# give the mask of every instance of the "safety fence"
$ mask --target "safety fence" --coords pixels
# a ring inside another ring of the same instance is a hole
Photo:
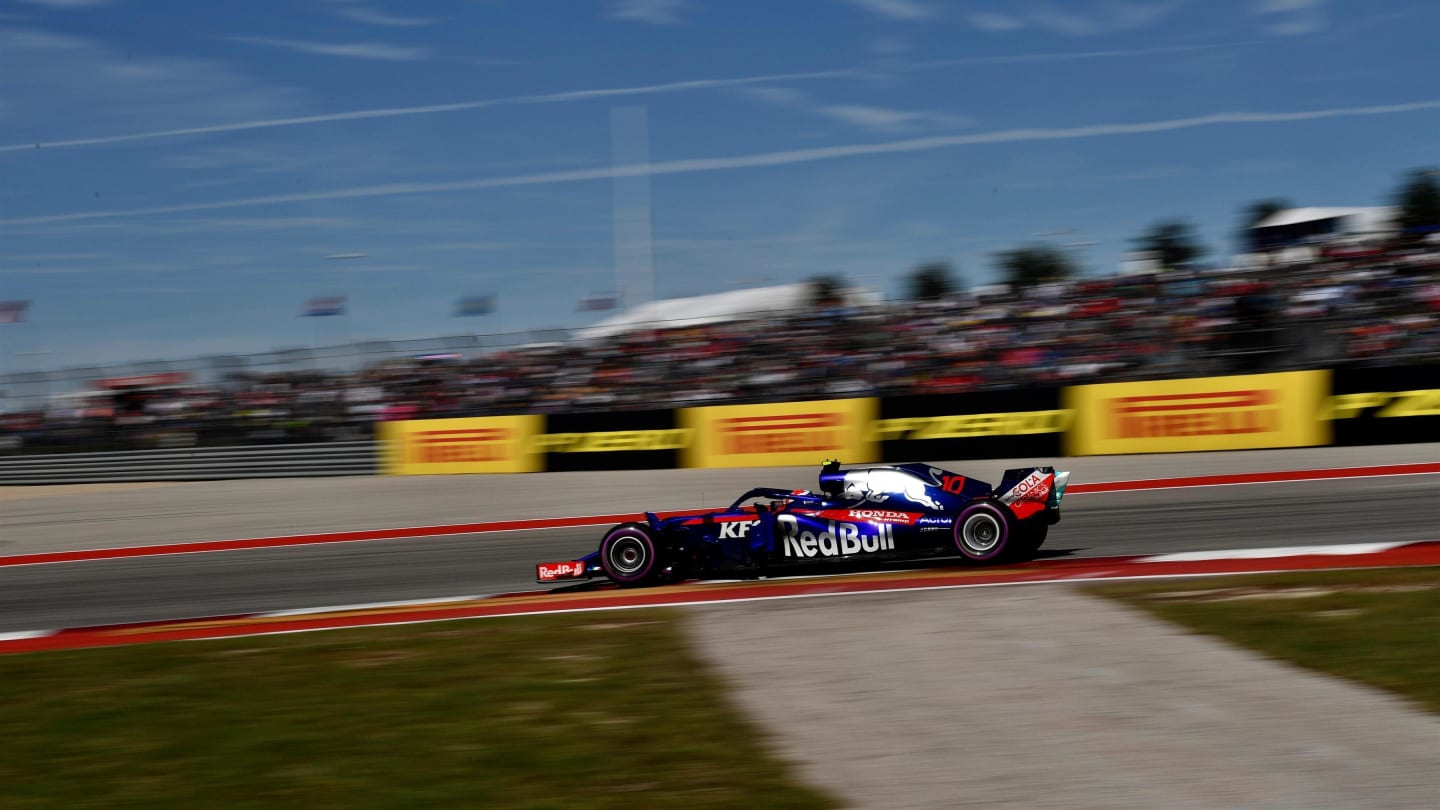
[[[274,446],[247,446],[199,449],[62,454],[0,458],[0,485],[202,480],[360,475],[377,473],[377,448],[373,441]]]
[[[340,475],[383,473],[398,475],[808,465],[833,457],[846,462],[1018,458],[1430,442],[1440,442],[1440,364],[1405,367],[1319,370],[981,392],[586,413],[513,415],[386,422],[379,425],[378,441],[274,446],[13,457],[0,460],[0,484]]]

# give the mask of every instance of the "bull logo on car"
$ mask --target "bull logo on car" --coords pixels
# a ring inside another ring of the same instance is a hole
[[[893,497],[898,496],[931,510],[941,511],[944,507],[931,496],[926,483],[921,479],[899,470],[881,469],[865,469],[845,473],[844,481],[844,494],[848,497],[879,503],[883,503]]]

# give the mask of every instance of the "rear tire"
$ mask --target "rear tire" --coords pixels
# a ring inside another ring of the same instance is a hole
[[[960,512],[954,523],[954,540],[957,551],[968,560],[975,562],[992,562],[1004,556],[1014,533],[1013,520],[1007,509],[988,501],[979,501],[971,504]]]
[[[602,570],[612,581],[625,586],[643,585],[653,581],[664,567],[660,565],[658,547],[649,526],[637,523],[626,523],[615,527],[605,534],[600,547],[600,559]]]
[[[1031,560],[1048,537],[1049,524],[1040,518],[1032,518],[1017,524],[1014,538],[1011,542],[1009,556],[1016,560]]]

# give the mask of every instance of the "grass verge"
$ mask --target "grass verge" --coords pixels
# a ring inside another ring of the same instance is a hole
[[[0,657],[0,795],[7,810],[42,807],[233,808],[481,808],[813,808],[834,806],[833,801],[791,781],[745,719],[727,702],[721,685],[688,650],[675,614],[649,611],[501,619]]]
[[[1195,580],[1114,584],[1094,587],[1093,592],[1128,603],[1186,627],[1310,668],[1387,689],[1417,701],[1432,711],[1440,712],[1440,573],[1440,567],[1238,576]]]

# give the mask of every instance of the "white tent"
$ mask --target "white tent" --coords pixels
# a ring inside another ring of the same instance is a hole
[[[808,283],[791,284],[731,291],[700,296],[652,301],[611,316],[590,327],[577,330],[577,337],[583,340],[599,339],[645,328],[679,328],[753,318],[784,312],[802,311],[811,308],[814,287]],[[874,292],[852,288],[841,292],[847,304],[857,306],[880,304],[880,296]]]
[[[1254,225],[1253,229],[1281,228],[1315,222],[1338,220],[1336,231],[1338,235],[1357,235],[1387,231],[1396,212],[1391,207],[1302,207],[1279,211]]]

